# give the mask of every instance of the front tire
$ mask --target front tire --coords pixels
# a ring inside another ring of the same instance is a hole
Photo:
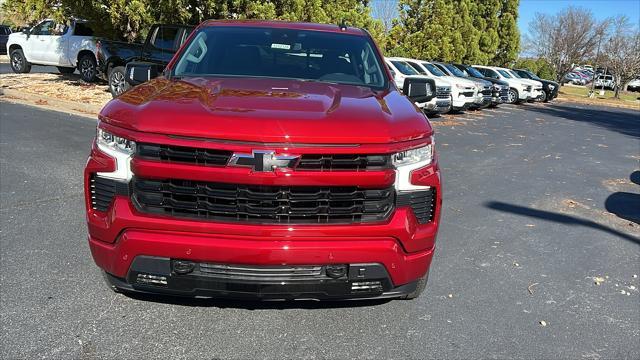
[[[26,59],[22,50],[23,49],[16,49],[11,52],[10,57],[11,63],[11,67],[14,73],[29,73],[31,69],[31,65]]]
[[[549,98],[550,96],[547,91],[543,90],[543,93],[540,99],[541,100],[539,101],[546,102],[544,103],[549,102]]]
[[[97,66],[96,61],[93,55],[85,54],[80,57],[78,64],[78,70],[80,71],[81,79],[86,82],[94,82],[97,72]]]
[[[129,89],[130,85],[126,82],[125,77],[125,68],[122,66],[117,66],[110,71],[108,80],[109,82],[109,89],[114,99]]]
[[[519,94],[517,90],[513,88],[510,88],[508,94],[508,101],[506,101],[510,104],[514,104],[518,102],[519,98]]]
[[[71,67],[59,67],[61,66],[57,67],[58,71],[63,74],[71,74],[75,72],[75,68]]]

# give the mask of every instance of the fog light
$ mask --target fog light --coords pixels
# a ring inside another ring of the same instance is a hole
[[[182,275],[190,273],[194,270],[195,266],[194,262],[181,260],[177,260],[173,262],[173,269],[176,274]]]
[[[351,287],[351,291],[354,292],[365,292],[382,291],[382,285],[380,281],[366,281],[364,282],[353,282]]]
[[[137,275],[136,283],[137,282],[143,284],[152,285],[167,286],[167,278],[164,276],[155,275],[149,274],[144,274],[142,273]]]
[[[345,276],[347,272],[347,265],[341,264],[337,264],[339,265],[327,265],[326,268],[326,275],[329,277],[336,279]]]

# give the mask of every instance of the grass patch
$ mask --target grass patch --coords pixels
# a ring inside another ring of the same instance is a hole
[[[595,96],[592,100],[596,99],[618,101],[635,102],[640,98],[640,93],[636,92],[631,92],[621,91],[619,100],[614,98],[615,92],[610,90],[605,90],[604,95],[600,95],[600,90],[595,88]],[[587,98],[591,87],[579,86],[561,86],[559,93],[565,95]]]

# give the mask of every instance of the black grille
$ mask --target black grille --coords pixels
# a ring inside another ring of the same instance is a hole
[[[200,272],[204,274],[219,277],[232,278],[246,280],[259,280],[263,281],[270,280],[290,280],[327,279],[323,266],[317,265],[269,266],[233,265],[209,263],[199,263],[198,266]]]
[[[492,90],[490,86],[485,86],[481,92],[484,98],[490,98],[492,95]]]
[[[451,88],[449,87],[437,87],[436,92],[436,97],[440,99],[450,99],[451,93]]]
[[[461,94],[466,97],[473,97],[474,95],[474,91],[464,91],[459,94]]]
[[[253,221],[265,223],[346,223],[377,221],[386,219],[393,209],[395,191],[391,188],[383,189],[362,189],[355,187],[305,187],[283,186],[262,186],[199,182],[184,180],[150,180],[135,178],[133,182],[133,198],[140,210],[144,212],[181,217],[193,217],[203,219],[229,221]]]
[[[531,92],[532,91],[532,87],[533,86],[529,85],[525,87],[525,91],[527,92]]]
[[[90,185],[92,209],[100,211],[107,211],[116,194],[121,194],[128,195],[128,184],[111,179],[101,177],[94,174],[90,178]]]
[[[222,151],[218,150],[202,149],[187,147],[148,144],[137,144],[137,155],[141,157],[153,160],[158,160],[170,162],[177,162],[192,163],[202,165],[214,165],[225,166],[233,153],[229,151]]]
[[[507,86],[503,86],[500,91],[500,97],[504,102],[508,101],[508,97],[509,87]]]
[[[341,155],[318,155],[308,154],[302,156],[299,163],[295,168],[297,170],[310,170],[321,171],[344,170],[367,170],[386,169],[391,167],[391,160],[389,155],[353,155],[349,154]]]
[[[186,163],[201,165],[226,166],[233,152],[228,151],[197,148],[174,146],[147,144],[138,144],[137,149],[137,156],[146,159],[158,161]],[[365,170],[375,170],[391,168],[391,161],[389,155],[371,155],[345,154],[323,155],[307,154],[302,156],[295,169],[300,170],[332,171],[335,170],[352,170],[356,171]]]
[[[413,209],[414,213],[417,218],[419,223],[423,224],[432,221],[435,214],[435,206],[436,198],[434,188],[429,190],[401,193],[397,196],[397,200],[396,204],[398,207],[405,206],[409,206]]]

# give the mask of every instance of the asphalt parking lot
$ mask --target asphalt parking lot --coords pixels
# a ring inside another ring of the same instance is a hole
[[[443,220],[426,294],[414,301],[350,302],[345,303],[287,302],[265,303],[124,296],[112,292],[103,284],[99,270],[93,263],[86,240],[82,186],[82,171],[95,129],[95,120],[0,101],[0,310],[2,329],[0,344],[2,358],[307,358],[538,358],[638,358],[640,351],[640,280],[640,111],[561,104],[511,106],[433,119],[445,186]]]

